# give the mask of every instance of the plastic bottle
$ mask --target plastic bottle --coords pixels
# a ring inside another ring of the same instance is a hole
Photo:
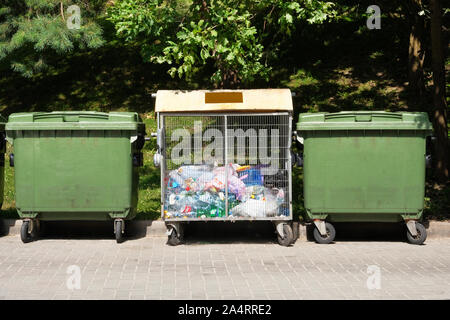
[[[174,188],[178,188],[176,187],[184,188],[185,186],[185,182],[183,178],[178,174],[177,170],[173,170],[169,172],[169,189],[171,185]]]

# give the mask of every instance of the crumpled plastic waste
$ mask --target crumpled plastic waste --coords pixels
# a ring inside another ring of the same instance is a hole
[[[259,199],[250,199],[245,202],[238,205],[231,210],[232,216],[255,217],[255,218],[262,217],[272,217],[277,215],[278,209],[278,204],[274,201],[270,201]]]
[[[230,164],[226,166],[198,165],[185,165],[169,172],[165,180],[167,184],[166,198],[164,210],[164,218],[209,218],[226,217],[225,201],[226,187],[228,183],[228,205],[230,217],[269,217],[279,215],[288,215],[289,213],[283,205],[285,201],[284,189],[270,188],[264,186],[264,179],[257,166],[241,166],[237,164]]]
[[[228,175],[228,182],[224,174],[220,174],[215,176],[211,182],[205,184],[205,190],[211,190],[209,189],[218,190],[224,190],[227,182],[228,186],[229,192],[236,194],[237,199],[240,201],[245,194],[246,188],[245,184],[237,177],[233,175]]]
[[[261,171],[257,168],[253,168],[249,167],[251,168],[247,168],[244,170],[239,171],[239,176],[242,180],[247,186],[254,185],[263,185],[264,181],[264,179],[262,175],[261,176]],[[248,167],[250,166],[245,166]]]

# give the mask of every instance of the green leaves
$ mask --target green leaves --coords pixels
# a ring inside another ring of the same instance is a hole
[[[93,18],[102,13],[107,2],[106,18],[115,26],[116,36],[131,44],[140,46],[144,60],[155,63],[173,65],[168,71],[171,76],[189,79],[206,70],[210,73],[211,82],[217,86],[234,86],[260,79],[268,79],[271,69],[269,65],[272,57],[277,55],[281,41],[287,41],[299,23],[304,22],[312,24],[322,23],[334,15],[334,3],[315,0],[298,0],[294,1],[274,0],[261,1],[253,0],[240,1],[236,0],[121,0],[108,1],[89,0],[4,0],[0,6],[0,60],[7,61],[14,69],[27,76],[45,68],[47,57],[54,54],[65,54],[77,49],[92,49],[100,47],[103,43],[102,31]],[[80,29],[68,29],[61,13],[61,2],[64,10],[73,3],[81,8],[82,24]]]
[[[293,18],[291,14],[290,13],[286,13],[285,15],[285,19],[286,23],[291,24],[293,23]]]
[[[153,38],[161,35],[163,30],[167,29],[172,22],[172,19],[176,17],[175,5],[175,1],[145,0],[123,0],[116,1],[107,9],[107,19],[115,25],[116,31],[118,36],[123,38],[127,41],[133,41],[150,37]]]
[[[215,86],[236,86],[242,83],[248,83],[258,79],[268,79],[271,69],[265,61],[268,55],[262,43],[268,43],[275,47],[279,42],[269,38],[289,36],[300,20],[310,23],[323,23],[332,13],[333,3],[314,0],[284,1],[280,0],[257,1],[253,0],[241,1],[235,0],[181,1],[176,1],[140,0],[116,0],[108,10],[108,20],[114,23],[117,35],[126,41],[141,44],[143,59],[154,63],[174,65],[167,72],[173,77],[190,79],[197,73],[213,69],[210,79]],[[263,30],[269,25],[277,32],[268,33]],[[271,54],[275,53],[278,48],[270,47]],[[157,45],[153,44],[156,39],[161,42]]]
[[[47,68],[47,61],[50,56],[67,54],[77,49],[94,49],[103,45],[102,28],[91,18],[97,13],[88,10],[90,1],[86,0],[61,1],[51,0],[20,0],[18,1],[7,1],[7,4],[0,8],[0,60],[6,61],[14,71],[21,73],[24,77],[28,77]],[[83,22],[79,29],[69,29],[61,12],[61,2],[63,6],[63,13],[69,5],[76,4],[80,6]]]
[[[278,0],[271,1],[274,8],[276,8],[280,11],[278,23],[281,28],[281,30],[289,34],[292,28],[295,28],[295,23],[301,21],[305,21],[311,24],[319,24],[324,22],[329,18],[333,17],[336,13],[334,9],[334,3],[315,0],[287,1]]]

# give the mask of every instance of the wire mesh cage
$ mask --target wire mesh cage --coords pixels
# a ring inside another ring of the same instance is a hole
[[[291,189],[291,166],[290,151],[292,118],[290,112],[268,112],[259,113],[159,113],[159,125],[161,140],[161,150],[163,161],[161,165],[162,187],[162,216],[166,221],[213,220],[292,220]]]

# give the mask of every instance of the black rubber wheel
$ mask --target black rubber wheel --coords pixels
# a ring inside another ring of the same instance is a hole
[[[333,225],[327,222],[325,222],[326,230],[327,234],[326,236],[322,236],[317,228],[314,228],[313,235],[316,242],[320,244],[328,244],[334,241],[336,234],[336,233],[335,229]]]
[[[277,240],[278,238],[278,243],[282,246],[289,246],[293,243],[294,239],[294,236],[292,228],[289,224],[285,224],[284,223],[283,228],[284,237],[281,237],[278,233]]]
[[[115,222],[115,234],[116,242],[118,243],[122,243],[123,241],[123,236],[122,229],[123,221],[119,220],[118,220],[116,221]]]
[[[180,237],[177,232],[175,228],[172,228],[172,232],[171,233],[168,237],[168,239],[167,244],[171,246],[177,246],[181,244],[182,242]]]
[[[21,234],[20,232],[22,242],[24,243],[28,243],[34,240],[32,234],[28,232],[29,228],[30,222],[28,219],[27,221],[23,221],[21,228]]]
[[[416,224],[417,236],[413,237],[407,228],[407,239],[409,243],[417,245],[420,245],[424,243],[427,237],[427,233],[425,228],[421,223],[417,223],[416,221]]]

